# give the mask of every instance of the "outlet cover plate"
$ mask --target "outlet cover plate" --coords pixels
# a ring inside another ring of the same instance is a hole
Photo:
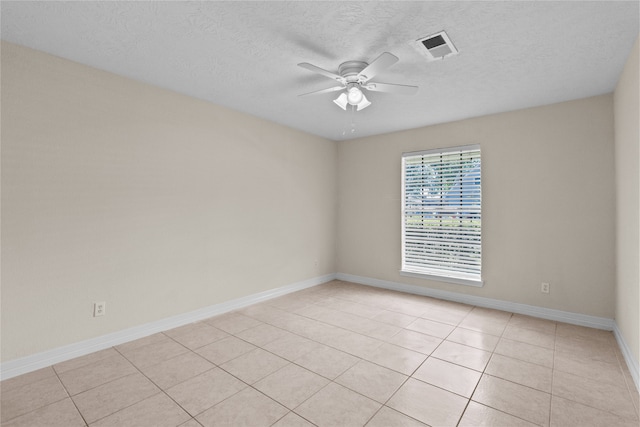
[[[93,316],[95,317],[104,316],[106,313],[106,302],[95,302],[94,305]]]

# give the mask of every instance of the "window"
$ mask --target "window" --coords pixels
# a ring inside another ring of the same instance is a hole
[[[482,286],[481,271],[481,167],[480,146],[475,145],[437,150],[403,153],[402,165],[402,263],[401,274],[406,275],[432,278],[467,285]]]

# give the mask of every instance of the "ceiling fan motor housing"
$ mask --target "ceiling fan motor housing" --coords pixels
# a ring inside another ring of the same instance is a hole
[[[339,67],[339,75],[346,79],[347,83],[361,83],[360,79],[362,79],[364,81],[368,78],[365,76],[360,76],[359,80],[358,74],[370,64],[362,61],[348,61],[343,63]]]

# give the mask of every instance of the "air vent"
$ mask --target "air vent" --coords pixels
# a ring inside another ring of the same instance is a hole
[[[425,37],[419,39],[414,42],[414,47],[431,61],[443,59],[446,57],[457,54],[459,53],[449,38],[445,31],[441,31],[441,32]]]

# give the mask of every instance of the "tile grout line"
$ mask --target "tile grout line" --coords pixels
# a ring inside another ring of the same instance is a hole
[[[193,415],[170,395],[168,394],[166,390],[157,384],[136,366],[133,362],[129,361],[140,373],[157,387],[158,387],[161,392],[170,399],[188,415],[197,422],[201,424],[196,418],[198,416],[219,404],[234,396],[244,390],[246,387],[236,392],[213,405],[203,410],[195,415]],[[192,377],[186,379],[168,388],[171,388],[190,380],[197,376],[214,370],[219,369],[246,385],[246,386],[251,387],[251,385],[249,384],[225,370],[215,363],[205,358],[197,353],[193,350],[183,345],[172,337],[161,332],[161,333],[180,345],[184,347],[190,352],[199,357],[202,357],[209,362],[213,364],[213,367]],[[185,354],[181,354],[165,360],[150,366],[154,366],[169,360],[182,356]],[[227,337],[223,337],[213,342],[222,340]],[[127,357],[123,354],[122,354],[125,358]]]
[[[553,351],[551,379],[550,392],[550,404],[548,418],[548,425],[551,425],[552,416],[554,399],[553,400],[554,394],[554,384],[556,368],[557,340],[557,322],[554,329],[554,347]]]
[[[473,390],[470,394],[469,398],[467,400],[465,407],[462,412],[456,424],[457,427],[464,417],[464,415],[469,407],[469,405],[472,401],[472,399],[482,379],[485,374],[486,369],[491,361],[495,352],[495,347],[497,347],[497,342],[496,345],[492,351],[488,361],[487,362],[482,371],[480,377],[475,385]],[[501,339],[506,329],[506,324],[502,333],[498,338]],[[512,317],[512,313],[507,322],[508,324]],[[497,410],[495,407],[491,409]]]
[[[197,416],[208,410],[215,405],[209,407],[195,415],[193,415],[170,395],[166,391],[140,370],[140,368],[128,359],[127,359],[136,369],[138,372],[146,378],[161,391],[148,398],[155,396],[161,392],[170,399],[192,419],[193,419],[200,424],[196,417]],[[207,372],[213,371],[215,369],[220,369],[229,374],[232,375],[218,366],[218,365],[210,361],[209,362],[213,364],[213,367],[197,375],[201,375]],[[190,352],[200,357],[203,357],[193,351],[171,337],[161,332],[160,332],[168,338],[179,344],[186,348]],[[181,356],[185,354],[184,353],[149,366],[154,366],[164,362]],[[107,416],[112,415],[147,399],[147,398],[119,410]],[[186,379],[172,386],[173,387],[195,378],[195,376]],[[243,390],[240,390],[217,403],[220,403]],[[116,350],[125,358],[127,357],[117,349]],[[234,376],[237,380],[245,382]],[[152,344],[148,344],[144,346],[151,345]],[[101,419],[107,418],[105,416]]]
[[[464,398],[467,399],[467,404],[466,402],[465,408],[461,414],[458,423],[462,418],[467,408],[469,403],[472,399],[473,393],[475,393],[475,391],[479,383],[479,380],[475,387],[473,392],[472,392],[470,397],[462,396],[456,393],[454,393],[448,390],[438,386],[428,383],[425,382],[413,377],[413,375],[419,368],[427,360],[431,357],[432,357],[436,358],[434,359],[443,360],[433,356],[432,355],[442,343],[444,343],[451,334],[457,327],[461,327],[460,324],[465,319],[463,318],[457,325],[453,325],[447,324],[446,325],[450,326],[454,326],[454,328],[445,338],[435,337],[436,338],[441,339],[441,341],[438,345],[425,359],[410,375],[408,375],[404,382],[397,388],[394,392],[378,410],[376,413],[383,407],[387,405],[386,404],[400,389],[410,378],[413,378],[414,380],[422,382],[429,385],[459,396]],[[513,315],[513,313],[509,313],[509,319],[505,322],[505,326],[502,330],[502,331],[501,335],[497,337],[501,339],[507,326]],[[375,401],[369,397],[364,395],[357,391],[353,390],[348,387],[345,387],[348,389],[368,399]],[[518,418],[525,420],[524,419],[515,415],[507,413],[498,409],[490,407],[493,408],[491,409],[497,410],[500,412],[505,413],[511,416]],[[482,371],[477,371],[484,375],[485,375],[486,366],[487,368],[489,361],[485,366]],[[478,349],[474,347],[466,345],[467,344],[457,343],[459,344],[469,348]],[[446,362],[454,364],[458,366],[464,367],[467,368],[465,366],[455,363],[444,360]],[[517,385],[522,385],[509,380],[501,379],[510,382]],[[397,372],[403,375],[407,375],[406,374],[390,369],[395,372]],[[367,359],[363,359],[358,356],[353,355],[353,356],[358,357],[361,361]],[[524,386],[530,388],[533,390],[539,391],[541,391],[527,386]],[[469,311],[469,312],[465,318],[473,311],[473,309]],[[322,345],[327,345],[322,343],[320,343],[322,342],[314,341]],[[318,321],[323,322],[321,321],[316,319],[310,318],[309,319]],[[384,368],[389,369],[389,368],[383,366],[381,365],[377,365]],[[405,413],[399,412],[406,416],[408,416],[411,418],[408,414],[403,414]],[[299,313],[288,312],[290,313],[300,315]],[[476,332],[483,333],[485,332],[474,331],[476,330],[470,330]],[[494,352],[493,350],[491,353],[491,357],[493,356]],[[342,386],[341,384],[337,383],[335,384]],[[485,351],[487,350],[477,349],[479,350]],[[425,319],[427,320],[434,321],[430,319],[429,319]],[[334,325],[328,324],[331,326],[336,326]],[[339,349],[335,350],[341,351],[343,351]],[[374,362],[368,361],[371,363],[376,363]],[[330,381],[336,383],[334,382],[336,381],[332,380]],[[443,322],[439,322],[435,321],[438,323],[442,323]],[[336,377],[337,379],[341,374]],[[302,315],[302,317],[307,317],[303,315]],[[403,328],[401,329],[405,329],[407,328]],[[349,367],[347,370],[350,369]],[[418,331],[413,331],[416,332]],[[492,334],[487,334],[490,335]],[[320,391],[319,389],[318,392]],[[389,408],[392,409],[394,408]]]
[[[288,412],[283,415],[280,419],[276,420],[273,424],[277,423],[281,419],[285,417],[289,412],[292,412],[306,420],[303,416],[299,414],[294,412],[294,409],[290,409],[270,396],[269,396],[260,390],[254,387],[253,384],[250,384],[226,370],[221,366],[201,356],[193,350],[189,349],[192,352],[210,362],[215,366],[213,368],[204,372],[207,372],[216,368],[221,370],[239,381],[243,383],[247,386],[241,390],[227,397],[213,405],[200,412],[196,415],[191,417],[197,421],[196,417],[216,406],[222,403],[236,395],[241,392],[247,388],[250,388],[263,395],[274,402],[281,406],[285,408]],[[244,353],[224,362],[225,363],[229,362],[243,356],[243,355],[255,350],[260,349],[266,352],[268,352],[289,362],[288,364],[265,376],[257,380],[254,384],[271,375],[283,369],[290,364],[295,364],[294,362],[284,358],[278,355],[267,350],[260,346],[258,346],[234,334],[230,333],[228,335],[248,343],[256,347],[257,348],[253,349],[246,353]],[[327,386],[333,381],[319,374],[315,373],[313,374],[320,376],[329,380],[328,384],[322,387],[306,399],[305,401],[309,399]],[[287,332],[294,334],[294,333],[285,330],[274,325],[270,325],[270,324],[261,320],[253,318],[258,321],[259,321],[263,324],[267,324],[271,326],[275,327]],[[190,413],[177,402],[176,402],[187,414],[191,415]],[[250,329],[252,328],[248,328],[235,332],[238,334]],[[195,377],[190,378],[178,384],[181,384]],[[303,369],[309,370],[297,364],[296,365]],[[276,340],[274,340],[267,343],[263,344],[266,345]],[[224,337],[216,341],[224,340]],[[302,405],[303,401],[298,406]],[[258,325],[254,327],[261,326]]]
[[[85,426],[88,426],[89,424],[85,417],[80,410],[77,405],[71,394],[69,392],[66,386],[62,381],[60,378],[58,373],[52,365],[52,368],[58,378],[58,380],[62,385],[67,393],[69,398],[74,406],[77,412],[80,416],[84,422]]]
[[[551,400],[553,403],[553,396],[557,397],[561,399],[567,400],[578,404],[598,411],[605,412],[616,417],[623,419],[631,419],[626,417],[610,411],[607,409],[600,408],[584,402],[579,402],[579,401],[560,396],[553,393],[553,383],[555,379],[555,373],[560,372],[590,381],[596,381],[588,377],[586,377],[569,372],[558,370],[555,365],[556,355],[558,352],[563,353],[563,351],[556,348],[554,344],[554,352],[552,374],[552,381]],[[557,325],[556,328],[556,333],[555,335],[556,339],[555,343],[557,343]],[[608,384],[612,386],[617,387],[615,384]],[[616,355],[616,359],[619,361],[617,354]],[[627,385],[626,382],[626,377],[625,380],[625,385]],[[639,421],[637,419],[632,421]],[[612,343],[608,343],[609,346]],[[550,418],[551,416],[551,410],[550,412]]]
[[[360,357],[356,355],[345,352],[342,350],[323,343],[315,340],[311,338],[297,335],[303,338],[308,339],[318,344],[323,345],[338,351],[343,352],[357,358],[359,360],[355,364],[348,368],[347,368],[339,374],[333,379],[326,377],[322,375],[309,370],[305,367],[298,364],[293,361],[289,361],[290,363],[300,367],[301,368],[320,376],[330,381],[324,386],[319,389],[299,404],[293,409],[290,411],[306,420],[303,416],[294,410],[299,407],[314,396],[327,387],[332,383],[338,386],[343,387],[361,396],[374,402],[379,404],[380,402],[376,401],[373,399],[359,392],[341,384],[337,383],[335,380],[354,366],[358,363],[362,361],[366,361],[381,367],[406,376],[407,377],[403,382],[385,402],[381,404],[380,408],[366,421],[369,422],[382,408],[386,406],[386,402],[388,402],[391,398],[408,380],[411,376],[394,370],[367,360]],[[310,318],[301,314],[293,312],[289,312],[287,313],[299,315],[306,318],[324,323],[317,319]],[[339,327],[334,325],[333,325],[325,323],[330,326]],[[298,334],[294,333],[295,332],[286,331],[296,335]],[[270,351],[260,347],[258,347],[266,351]],[[351,332],[358,333],[354,331],[349,331]],[[279,357],[279,355],[272,353]],[[429,356],[427,355],[426,361]],[[279,327],[275,325],[271,326]],[[283,367],[279,369],[284,369],[284,367]],[[261,321],[260,319],[255,319]],[[407,416],[407,414],[402,414]],[[236,338],[243,339],[238,337]],[[359,334],[364,335],[360,333],[359,333]]]
[[[94,423],[99,421],[124,410],[146,400],[155,396],[162,393],[176,403],[187,415],[191,416],[191,414],[174,400],[173,398],[166,393],[164,389],[157,384],[143,372],[141,371],[139,367],[126,357],[126,355],[119,350],[117,348],[113,347],[115,351],[116,351],[130,363],[136,370],[140,374],[155,386],[159,391],[159,392],[138,401],[120,409],[106,416],[94,421]],[[159,332],[168,338],[173,339],[162,332]],[[151,343],[140,347],[145,347],[154,343]],[[181,345],[183,344],[177,343]]]
[[[51,365],[51,369],[53,370],[54,374],[51,378],[55,377],[60,385],[62,386],[67,396],[58,400],[50,402],[42,406],[33,409],[21,414],[15,416],[9,419],[2,421],[0,424],[5,424],[13,421],[20,417],[22,417],[42,409],[61,402],[68,398],[70,399],[86,426],[88,424],[79,410],[67,388],[60,378],[58,374]],[[23,385],[16,388],[10,392],[13,392],[17,389],[29,386],[41,381],[47,380],[49,378],[43,378],[43,379],[29,383]]]

